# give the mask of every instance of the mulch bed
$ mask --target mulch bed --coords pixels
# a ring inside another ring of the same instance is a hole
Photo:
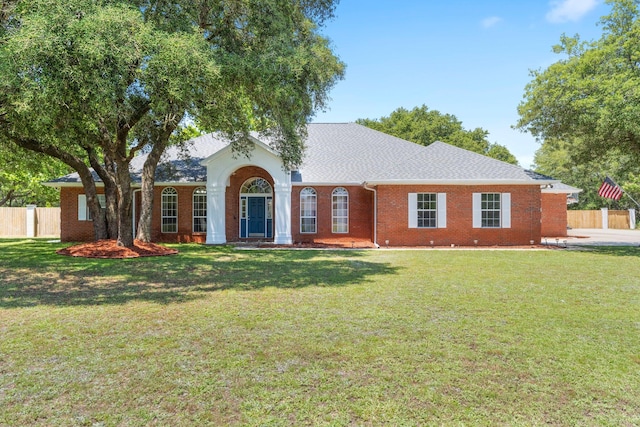
[[[99,240],[98,241],[83,243],[56,251],[57,254],[69,256],[91,258],[111,258],[115,259],[158,256],[173,255],[179,252],[176,250],[152,243],[145,243],[135,239],[133,247],[128,247],[118,246],[116,240]]]

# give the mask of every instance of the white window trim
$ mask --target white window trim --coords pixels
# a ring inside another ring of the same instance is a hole
[[[174,234],[178,232],[178,216],[179,214],[178,209],[179,205],[178,198],[178,194],[177,190],[173,187],[167,187],[162,190],[161,195],[161,201],[160,205],[161,211],[161,221],[160,225],[161,233],[166,234]],[[173,216],[164,216],[164,203],[165,191],[171,189],[175,191],[175,193],[167,194],[175,197],[176,209],[175,217]],[[164,231],[164,218],[175,218],[175,231]]]
[[[331,224],[332,234],[349,234],[349,194],[347,189],[343,187],[338,187],[333,189],[331,195],[331,202],[332,222]],[[336,216],[334,206],[334,197],[346,197],[346,216]],[[334,221],[337,219],[346,219],[346,229],[343,231],[335,231],[335,225]],[[341,194],[336,194],[339,190]],[[343,189],[344,193],[341,193]]]
[[[78,221],[92,221],[91,214],[87,202],[86,194],[78,194]],[[97,194],[96,196],[100,205],[101,209],[106,209],[106,198],[105,194]]]
[[[304,187],[300,192],[300,234],[317,234],[317,212],[318,214],[317,207],[317,192],[314,188],[310,187]],[[303,191],[308,190],[314,191],[312,195],[305,195],[305,197],[313,197],[314,201],[314,205],[315,215],[313,216],[303,216],[303,205],[302,201],[303,197]],[[303,219],[310,219],[310,218],[314,219],[314,231],[303,231]]]
[[[420,193],[408,193],[408,228],[432,229],[437,228],[447,228],[447,212],[446,193],[436,193],[422,192]],[[436,194],[436,227],[418,227],[418,219],[417,198],[418,194]]]
[[[206,187],[198,187],[193,190],[192,197],[192,233],[197,234],[206,233],[206,228],[207,226],[206,221],[206,217],[207,203],[206,205],[207,198],[206,191]],[[196,197],[204,197],[205,207],[205,216],[200,215],[198,216],[195,215],[196,209],[195,203]],[[205,231],[195,231],[196,219],[201,219],[204,218],[205,222]],[[198,190],[204,190],[204,193],[199,193]]]
[[[502,228],[506,229],[511,228],[511,193],[497,193],[501,195],[500,200],[500,206],[501,210],[500,215],[500,227],[482,227],[482,210],[481,206],[482,194],[490,194],[495,192],[488,192],[484,193],[473,193],[472,198],[473,224],[473,228]]]

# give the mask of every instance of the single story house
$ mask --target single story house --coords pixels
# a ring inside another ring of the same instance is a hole
[[[168,150],[159,165],[156,177],[153,225],[153,240],[160,242],[198,242],[210,244],[255,240],[283,245],[310,242],[351,244],[364,242],[372,246],[529,245],[532,241],[538,243],[544,236],[566,236],[566,191],[552,190],[558,181],[488,157],[440,142],[425,147],[353,123],[331,124],[309,124],[304,161],[297,170],[285,170],[277,153],[257,134],[252,137],[254,148],[250,157],[234,154],[227,140],[214,133],[192,139],[187,145],[188,156],[175,147]],[[66,241],[85,241],[94,238],[82,185],[76,173],[46,183],[61,190],[61,240]],[[131,161],[131,172],[134,186],[140,187],[140,173],[144,160],[144,154]],[[140,200],[139,191],[134,191],[134,227]]]

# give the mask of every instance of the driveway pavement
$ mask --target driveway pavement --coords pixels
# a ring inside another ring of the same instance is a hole
[[[572,246],[640,246],[640,230],[629,230],[609,229],[605,230],[601,229],[572,229],[568,230],[567,245]],[[556,245],[555,239],[548,239],[548,244]],[[560,239],[560,245],[562,245],[564,239]],[[542,242],[544,244],[544,237]]]

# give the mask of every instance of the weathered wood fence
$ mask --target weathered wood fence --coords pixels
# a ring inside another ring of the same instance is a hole
[[[60,237],[60,207],[48,208],[30,206],[28,207],[0,207],[0,237]]]
[[[604,229],[608,228],[615,229],[628,229],[635,228],[635,209],[625,210],[614,210],[603,209],[599,210],[567,210],[567,223],[570,228],[589,228]]]

